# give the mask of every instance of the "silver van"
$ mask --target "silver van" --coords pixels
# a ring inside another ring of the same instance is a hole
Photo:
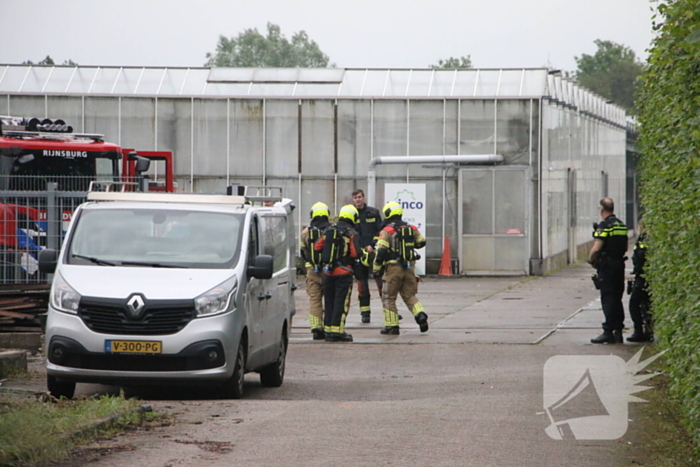
[[[87,201],[76,210],[61,250],[43,250],[38,260],[41,271],[54,274],[46,327],[47,383],[52,396],[72,398],[77,382],[99,383],[123,386],[182,383],[222,383],[231,398],[242,398],[245,372],[258,372],[263,386],[278,387],[283,382],[289,334],[294,310],[295,249],[292,201],[271,194],[269,186],[261,196],[248,196],[153,193],[89,192]]]

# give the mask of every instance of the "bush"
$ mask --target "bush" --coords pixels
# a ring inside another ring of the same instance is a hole
[[[642,183],[641,190],[645,225],[650,233],[648,278],[654,303],[655,335],[660,345],[668,350],[666,361],[670,378],[670,392],[680,401],[688,427],[697,447],[700,443],[700,303],[700,119],[700,0],[668,0],[660,2],[654,21],[657,35],[649,52],[649,64],[642,76],[636,105],[639,110]]]

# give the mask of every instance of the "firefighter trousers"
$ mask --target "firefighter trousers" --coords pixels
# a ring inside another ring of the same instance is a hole
[[[323,306],[323,272],[314,272],[314,267],[311,266],[306,268],[306,291],[309,298],[310,305],[309,308],[309,318],[311,330],[318,329],[323,330],[324,326],[323,315],[324,317]]]
[[[396,303],[398,295],[402,295],[400,296],[414,317],[425,310],[416,297],[418,289],[418,283],[413,268],[408,269],[399,264],[387,264],[383,279],[383,284],[382,299],[384,311],[385,325],[387,327],[399,326],[398,309]]]
[[[325,274],[323,280],[324,308],[324,331],[327,333],[341,333],[345,332],[345,322],[350,303],[352,290],[353,278],[353,274],[343,274],[337,275]]]
[[[371,312],[370,303],[371,296],[369,287],[370,279],[372,275],[372,266],[365,266],[358,262],[354,267],[354,272],[357,283],[360,312]],[[381,279],[375,279],[380,297],[382,293],[382,283]],[[374,255],[371,254],[370,264],[372,264]]]

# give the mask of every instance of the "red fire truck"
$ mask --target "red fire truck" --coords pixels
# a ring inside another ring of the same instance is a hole
[[[50,187],[58,198],[71,192],[72,199],[79,199],[78,193],[88,191],[91,182],[118,182],[129,189],[145,178],[150,191],[174,192],[172,153],[163,151],[133,151],[105,141],[103,135],[72,132],[73,128],[60,119],[0,117],[0,282],[32,282],[38,278],[36,266],[36,252],[47,245],[47,213],[51,211],[44,195]],[[57,235],[61,236],[71,218],[72,203],[59,203],[58,212],[62,217],[62,225]],[[162,180],[152,180],[144,173],[150,165]]]

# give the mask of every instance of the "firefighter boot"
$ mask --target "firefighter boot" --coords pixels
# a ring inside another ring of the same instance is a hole
[[[415,316],[415,320],[418,325],[419,323],[420,331],[423,332],[427,332],[429,328],[428,321],[428,317],[426,313],[424,312],[420,312]]]
[[[400,334],[400,330],[399,326],[389,326],[391,327],[386,327],[380,331],[381,334],[388,335],[398,335]]]
[[[325,334],[324,330],[319,328],[314,328],[316,329],[312,329],[312,336],[313,340],[324,340],[325,338]]]
[[[370,312],[368,311],[365,311],[361,312],[361,322],[367,324],[365,323],[370,323]]]
[[[629,342],[647,342],[651,340],[648,334],[645,333],[643,326],[635,326],[634,331],[632,335],[625,339]]]
[[[342,333],[338,332],[334,332],[330,333],[326,333],[325,340],[327,342],[353,342],[353,338],[350,334],[343,332]]]
[[[610,331],[604,330],[604,332],[595,338],[591,339],[591,343],[597,344],[606,343],[612,344],[616,343],[615,338],[612,331]]]

